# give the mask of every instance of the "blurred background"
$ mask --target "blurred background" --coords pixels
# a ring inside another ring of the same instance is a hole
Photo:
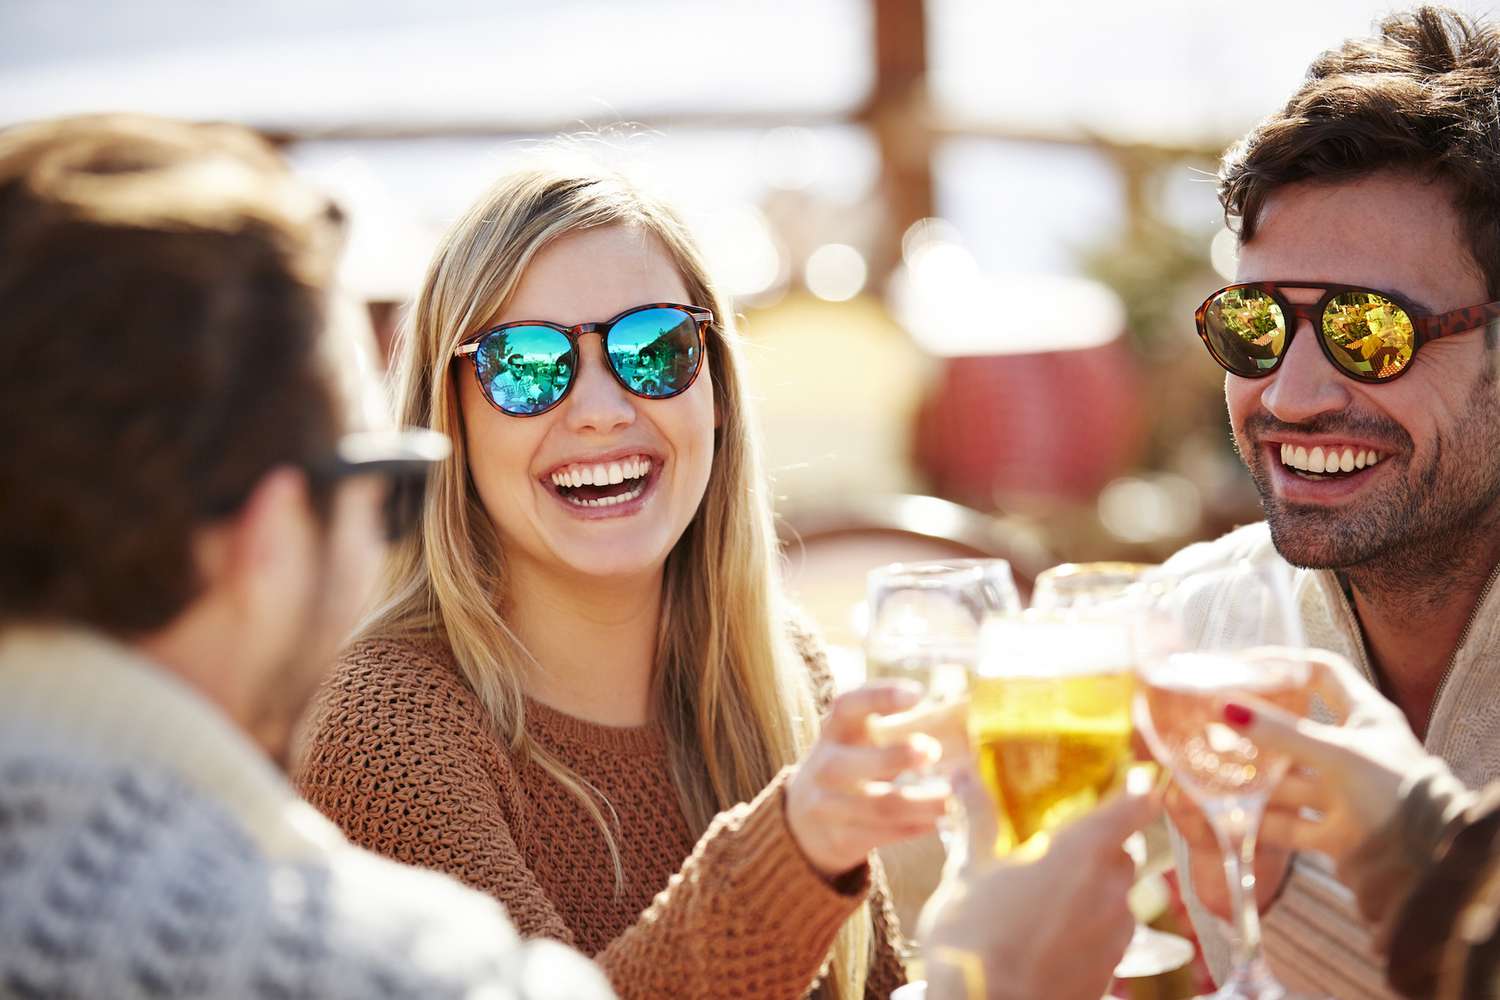
[[[67,112],[135,110],[253,125],[282,147],[294,166],[341,201],[352,220],[344,275],[386,346],[440,233],[503,169],[558,136],[663,192],[687,217],[740,315],[765,434],[791,588],[837,646],[846,681],[858,671],[856,609],[868,567],[899,558],[988,555],[1010,558],[1023,591],[1038,570],[1064,560],[1158,560],[1179,547],[1259,517],[1254,493],[1228,442],[1220,372],[1198,345],[1191,310],[1234,271],[1234,248],[1215,199],[1218,154],[1293,91],[1313,56],[1348,36],[1367,33],[1388,5],[1364,0],[1262,0],[1252,5],[1183,0],[1004,3],[993,0],[615,0],[427,0],[272,0],[235,4],[180,0],[0,0],[0,125]],[[937,869],[929,856],[898,894],[908,919]],[[1193,983],[1178,981],[1134,996],[1186,996]],[[1457,0],[1471,14],[1488,5]]]
[[[1148,560],[1257,517],[1256,498],[1229,445],[1218,370],[1201,351],[1190,311],[1233,270],[1233,241],[1224,230],[1212,180],[1219,152],[1291,93],[1313,56],[1348,35],[1366,33],[1387,5],[1361,0],[1262,0],[1253,7],[1186,0],[1005,3],[972,0],[550,1],[261,0],[252,4],[0,0],[0,124],[67,112],[130,109],[251,124],[278,142],[298,169],[342,201],[353,221],[344,274],[387,344],[440,232],[503,168],[559,135],[660,190],[686,214],[743,318],[793,587],[833,640],[857,646],[850,617],[867,566],[891,558],[945,553],[1009,555],[1023,583],[1051,561],[1112,558]]]

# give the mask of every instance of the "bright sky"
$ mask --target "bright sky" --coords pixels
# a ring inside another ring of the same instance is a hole
[[[864,0],[761,0],[735,3],[694,0],[432,0],[259,0],[252,4],[206,4],[198,0],[79,0],[63,3],[0,0],[0,123],[73,111],[127,109],[306,128],[352,123],[605,124],[620,116],[691,110],[833,115],[857,105],[870,86],[870,12]],[[1237,4],[1184,0],[1015,3],[990,0],[929,0],[929,80],[939,107],[965,119],[1171,141],[1223,142],[1284,101],[1315,54],[1351,34],[1362,34],[1390,5],[1369,0],[1266,0]],[[966,141],[947,144],[936,161],[939,209],[956,223],[986,270],[1068,270],[1075,246],[1119,218],[1119,192],[1111,171],[1087,151]],[[526,141],[438,139],[411,143],[309,143],[292,151],[296,162],[352,203],[356,220],[352,264],[367,285],[399,287],[427,254],[432,230],[457,213]],[[870,142],[859,130],[828,126],[791,148],[769,146],[758,133],[717,131],[637,138],[610,152],[643,165],[701,225],[742,232],[712,215],[757,204],[789,164],[833,204],[857,205],[873,181],[876,165]],[[1210,225],[1215,214],[1211,188],[1185,174],[1168,195],[1181,218]],[[856,243],[866,220],[832,220],[830,239]],[[1493,4],[1456,0],[1461,9],[1481,13]]]

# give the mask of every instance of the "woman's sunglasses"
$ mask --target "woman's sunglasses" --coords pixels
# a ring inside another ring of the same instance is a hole
[[[1216,362],[1228,372],[1246,378],[1263,378],[1277,370],[1302,320],[1311,323],[1325,357],[1343,374],[1364,383],[1384,383],[1406,372],[1417,350],[1427,342],[1481,327],[1500,316],[1500,301],[1430,315],[1414,308],[1394,294],[1358,286],[1291,282],[1250,282],[1231,285],[1212,293],[1195,312],[1197,331]],[[1285,289],[1311,289],[1323,291],[1317,303],[1292,303],[1281,292]]]
[[[607,366],[621,387],[641,398],[661,400],[683,393],[692,385],[702,366],[707,330],[713,319],[711,310],[687,305],[656,303],[630,308],[605,322],[567,327],[544,321],[522,321],[503,324],[475,336],[456,348],[454,357],[472,356],[480,389],[493,407],[513,416],[538,416],[561,403],[575,383],[579,364],[578,338],[592,332],[602,336]]]

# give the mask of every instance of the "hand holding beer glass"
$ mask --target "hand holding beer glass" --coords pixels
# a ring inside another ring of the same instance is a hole
[[[1157,567],[1145,564],[1118,562],[1094,562],[1053,567],[1038,576],[1033,593],[1033,608],[1062,617],[1083,617],[1098,622],[1112,622],[1116,629],[1125,628],[1124,640],[1133,650],[1123,658],[1134,666],[1133,637],[1135,614],[1132,605],[1137,585]],[[1137,920],[1131,941],[1115,970],[1115,978],[1126,979],[1154,976],[1180,968],[1191,961],[1195,953],[1193,944],[1181,936],[1153,929]],[[1147,842],[1144,834],[1136,833],[1127,840],[1125,846],[1139,868],[1147,862]],[[1168,891],[1159,876],[1152,876],[1164,896]]]
[[[1291,765],[1285,754],[1268,752],[1225,723],[1224,705],[1250,695],[1301,717],[1309,708],[1311,668],[1294,602],[1289,568],[1278,562],[1257,565],[1244,562],[1176,577],[1158,575],[1142,584],[1150,598],[1138,631],[1141,685],[1136,701],[1137,723],[1156,757],[1202,811],[1218,840],[1235,928],[1234,965],[1213,1000],[1292,1000],[1292,994],[1277,980],[1262,957],[1254,868],[1256,835],[1269,795]]]

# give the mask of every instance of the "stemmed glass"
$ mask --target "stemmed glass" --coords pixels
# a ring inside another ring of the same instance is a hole
[[[1212,1000],[1293,1000],[1263,959],[1254,872],[1256,837],[1268,798],[1291,764],[1284,755],[1263,750],[1222,720],[1226,702],[1246,697],[1260,698],[1301,716],[1309,710],[1313,652],[1303,648],[1303,634],[1294,603],[1289,568],[1282,563],[1241,563],[1179,576],[1153,574],[1141,585],[1144,602],[1137,632],[1141,683],[1135,702],[1137,724],[1155,756],[1203,811],[1220,844],[1235,929],[1233,967]]]
[[[1067,564],[1049,569],[1038,576],[1033,592],[1032,607],[1052,612],[1065,619],[1070,615],[1081,615],[1097,622],[1113,619],[1127,631],[1132,628],[1133,616],[1129,601],[1133,589],[1155,566],[1117,561],[1079,564]],[[1115,970],[1118,979],[1139,978],[1162,974],[1182,967],[1191,961],[1195,952],[1193,944],[1181,936],[1153,929],[1137,920],[1131,940]],[[1139,866],[1145,864],[1147,849],[1145,836],[1137,832],[1127,840],[1125,847]]]
[[[1000,559],[958,559],[893,564],[871,571],[868,576],[866,656],[867,674],[871,679],[901,678],[917,682],[925,692],[923,703],[903,713],[871,719],[871,738],[882,744],[917,735],[937,740],[948,764],[968,756],[963,701],[968,673],[976,661],[980,626],[989,614],[1014,614],[1021,605],[1008,562]],[[938,775],[930,771],[927,775],[904,775],[900,783],[913,786]]]
[[[867,675],[872,679],[899,678],[915,681],[925,690],[922,703],[904,712],[870,718],[868,725],[871,741],[884,746],[900,740],[928,741],[939,753],[933,767],[899,776],[896,783],[912,790],[911,794],[949,795],[949,775],[955,766],[970,759],[966,714],[967,673],[975,663],[981,624],[988,614],[1014,614],[1021,604],[1007,561],[996,559],[962,559],[957,560],[893,564],[871,571],[867,577],[866,644]],[[953,838],[952,819],[939,823],[939,844],[931,844],[930,851],[947,851]],[[908,935],[904,958],[912,971],[920,968],[920,943]]]

